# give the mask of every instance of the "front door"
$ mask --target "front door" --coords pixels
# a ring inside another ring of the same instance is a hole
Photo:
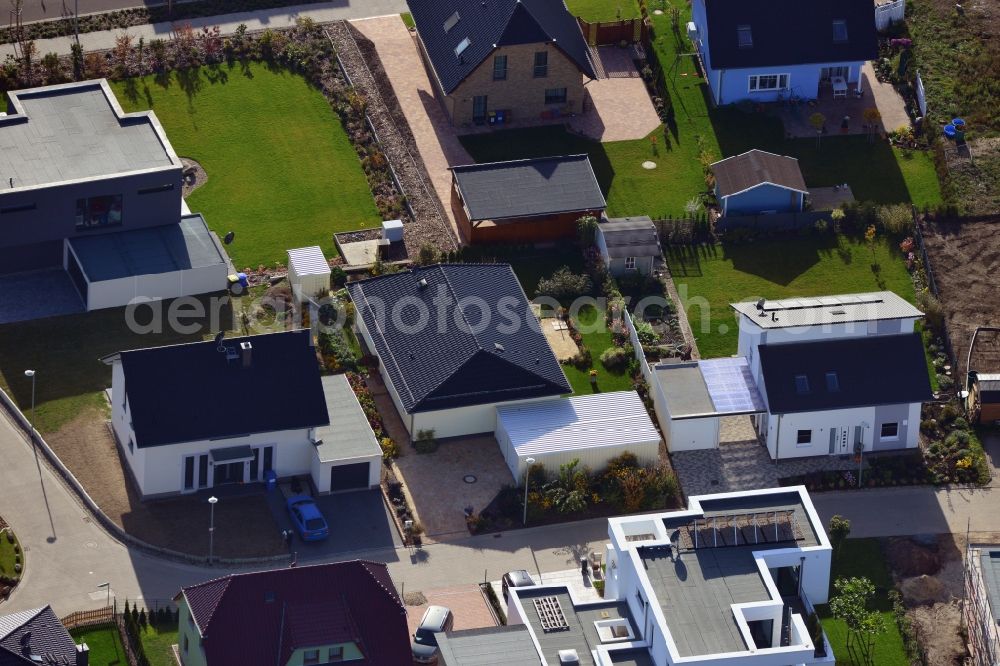
[[[487,108],[487,96],[483,95],[481,96],[474,96],[473,101],[473,122],[477,124],[482,124],[486,122]]]
[[[231,463],[217,464],[214,468],[214,485],[218,485],[232,483],[238,483],[243,481],[244,462],[240,461]]]
[[[843,427],[838,429],[838,448],[837,453],[841,455],[848,455],[852,452],[851,448],[850,433],[850,427]]]

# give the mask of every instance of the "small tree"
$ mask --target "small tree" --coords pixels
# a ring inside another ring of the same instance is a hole
[[[829,535],[832,543],[834,554],[839,554],[843,543],[849,535],[851,530],[851,525],[850,520],[838,514],[832,517],[829,524]]]
[[[872,264],[873,268],[877,266],[876,254],[875,251],[876,229],[875,225],[871,224],[867,228],[864,235],[865,240],[869,247],[872,254]]]
[[[581,217],[577,221],[577,233],[580,244],[586,249],[594,245],[596,241],[596,235],[598,227],[598,221],[596,217],[590,215]]]
[[[817,131],[817,147],[820,147],[821,138],[825,127],[826,118],[821,112],[814,112],[809,118],[809,123]]]
[[[148,625],[148,620],[145,609],[141,609],[139,613],[138,624],[141,628],[145,629]]]
[[[569,463],[560,465],[558,476],[542,488],[544,495],[560,513],[574,513],[582,511],[587,507],[589,482],[587,471],[578,468],[579,460],[575,459]]]
[[[863,112],[863,117],[865,121],[868,139],[869,143],[873,142],[877,131],[877,124],[881,117],[880,113],[876,107],[868,107]]]
[[[428,243],[424,243],[420,248],[417,262],[419,265],[426,266],[437,262],[439,254],[436,248],[432,245]]]
[[[840,578],[835,581],[834,587],[838,595],[830,601],[830,609],[834,617],[843,621],[848,628],[847,647],[849,652],[855,653],[863,664],[873,664],[873,651],[876,638],[885,631],[885,624],[880,612],[868,609],[868,602],[875,592],[875,586],[869,579],[862,577]]]

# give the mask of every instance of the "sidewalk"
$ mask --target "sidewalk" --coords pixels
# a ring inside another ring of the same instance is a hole
[[[365,18],[396,14],[407,11],[406,0],[366,0],[360,3],[346,3],[340,1],[294,6],[184,20],[197,30],[203,27],[219,26],[223,34],[232,34],[240,24],[245,24],[250,31],[291,27],[299,17],[309,17],[318,23]],[[158,38],[169,38],[173,25],[170,21],[121,29],[85,33],[80,35],[80,43],[85,51],[113,49],[117,35],[127,33],[137,41],[141,37],[148,41]],[[39,57],[52,51],[62,55],[70,53],[74,37],[66,36],[35,41]],[[0,59],[14,53],[14,44],[2,44],[0,48]]]

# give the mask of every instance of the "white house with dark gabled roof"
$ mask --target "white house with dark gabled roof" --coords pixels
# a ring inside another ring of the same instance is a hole
[[[356,308],[356,327],[365,347],[378,357],[381,375],[404,424],[412,437],[420,430],[434,430],[437,438],[495,432],[497,406],[529,402],[573,392],[529,305],[528,299],[509,264],[441,264],[349,283],[348,289]]]

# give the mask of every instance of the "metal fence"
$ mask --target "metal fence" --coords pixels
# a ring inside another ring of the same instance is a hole
[[[894,23],[904,20],[905,14],[905,0],[894,0],[891,2],[875,5],[875,21],[876,29],[881,32],[886,30]]]
[[[780,213],[763,215],[725,216],[715,221],[715,229],[718,234],[737,229],[745,229],[762,232],[795,230],[814,226],[816,222],[822,219],[829,220],[829,211],[806,211],[802,212]]]
[[[919,70],[916,73],[914,89],[919,109],[922,117],[926,118],[927,114],[927,108],[926,93]]]

